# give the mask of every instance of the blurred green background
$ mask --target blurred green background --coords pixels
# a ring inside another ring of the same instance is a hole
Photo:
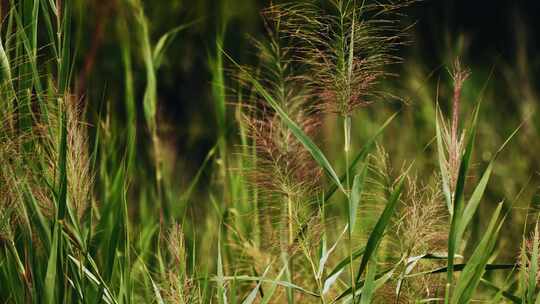
[[[528,207],[540,204],[537,194],[540,159],[539,155],[538,84],[536,80],[540,65],[537,42],[539,22],[535,15],[539,10],[538,1],[421,1],[404,11],[403,22],[414,22],[408,45],[403,46],[398,55],[403,58],[402,64],[391,67],[398,77],[387,80],[386,88],[402,100],[385,100],[357,113],[354,128],[355,143],[359,146],[388,116],[397,111],[402,112],[384,134],[381,143],[390,155],[393,166],[400,167],[407,161],[415,161],[415,169],[420,176],[428,176],[436,170],[432,140],[435,134],[435,104],[438,99],[443,109],[448,109],[452,87],[447,67],[457,56],[472,70],[472,76],[465,86],[463,95],[464,115],[469,113],[482,94],[483,99],[478,140],[480,145],[473,163],[481,169],[508,135],[523,122],[523,127],[501,156],[486,197],[493,206],[501,200],[516,201],[505,234],[521,234],[522,223]],[[218,135],[212,87],[213,80],[210,63],[217,52],[216,37],[223,31],[223,49],[240,63],[256,64],[256,56],[248,37],[264,38],[264,29],[259,12],[270,3],[260,0],[200,0],[192,1],[172,0],[143,2],[150,26],[149,31],[154,43],[167,31],[179,25],[190,25],[175,37],[165,55],[164,61],[158,72],[158,127],[166,161],[164,170],[179,189],[187,187],[217,139]],[[78,52],[74,78],[78,93],[84,98],[90,113],[113,112],[121,118],[125,110],[123,100],[125,94],[121,44],[131,40],[135,95],[141,113],[145,82],[144,62],[128,21],[127,32],[119,23],[129,14],[118,1],[77,1],[76,31],[78,39],[75,43]],[[227,100],[230,104],[227,111],[227,144],[233,152],[239,143],[233,106],[236,102],[233,65],[225,59]],[[342,152],[332,134],[340,131],[333,120],[328,120],[321,135],[326,147],[337,147],[325,152],[331,156]],[[211,168],[206,168],[196,191],[203,202],[207,202],[207,186],[213,177]],[[144,161],[151,162],[150,157],[138,156],[138,166],[145,169]],[[137,138],[140,144],[151,140],[143,133]],[[201,212],[210,207],[200,203],[194,207]],[[141,114],[137,123],[142,130],[145,125]],[[481,210],[476,220],[481,222],[482,214],[492,210]],[[140,148],[139,154],[149,153]]]
[[[0,171],[8,182],[0,185],[8,193],[22,191],[13,201],[58,201],[62,211],[54,215],[54,221],[39,223],[42,235],[61,239],[60,245],[41,246],[31,243],[37,236],[32,225],[15,225],[10,252],[3,261],[20,269],[0,273],[0,281],[11,282],[10,294],[0,294],[0,298],[24,298],[27,268],[35,268],[36,281],[49,281],[29,297],[41,302],[41,291],[49,295],[49,303],[76,295],[64,294],[68,276],[62,276],[67,254],[82,253],[96,261],[95,273],[106,271],[104,280],[126,301],[154,298],[152,276],[162,285],[179,272],[182,284],[193,283],[202,300],[224,295],[222,276],[262,272],[270,260],[279,256],[288,264],[286,257],[296,244],[293,231],[321,256],[326,249],[319,250],[303,232],[310,230],[315,241],[320,237],[315,214],[320,214],[323,228],[320,247],[338,238],[343,223],[350,224],[348,246],[339,247],[339,255],[352,257],[352,250],[371,232],[385,200],[365,199],[358,210],[344,204],[341,194],[319,205],[299,203],[294,218],[291,194],[276,207],[265,196],[267,189],[250,179],[249,174],[266,174],[259,147],[248,138],[254,131],[239,123],[243,102],[257,102],[262,92],[240,85],[237,62],[257,70],[260,56],[251,41],[268,39],[260,13],[272,1],[254,0],[75,0],[0,0],[0,13],[4,22],[0,35],[7,50],[3,63],[9,93],[25,102],[17,112],[6,105],[6,112],[19,114],[23,131],[29,131],[31,145],[14,145],[14,151],[23,151],[13,167],[23,171]],[[505,222],[497,243],[497,263],[515,264],[523,237],[530,235],[534,221],[527,216],[540,212],[540,120],[538,116],[540,58],[538,38],[540,4],[536,1],[450,1],[424,0],[404,9],[399,22],[409,26],[407,40],[394,55],[401,57],[400,63],[387,67],[392,75],[381,82],[384,98],[352,113],[352,151],[359,151],[392,115],[397,114],[376,142],[389,158],[391,172],[374,148],[369,160],[368,189],[361,189],[362,196],[376,195],[394,187],[393,179],[413,163],[409,176],[417,190],[441,177],[435,140],[437,103],[448,118],[455,84],[449,70],[457,58],[472,71],[462,90],[460,129],[465,128],[474,108],[482,101],[474,151],[464,196],[468,198],[488,163],[513,131],[521,127],[496,160],[489,185],[469,228],[463,256],[470,258],[499,202],[504,201]],[[343,153],[343,127],[334,115],[321,115],[322,124],[313,139],[331,164],[335,180],[348,169],[349,153]],[[70,220],[73,225],[82,227],[80,250],[69,247],[71,234],[64,229],[65,209],[78,193],[67,186],[80,186],[85,210],[79,209],[80,218]],[[353,236],[350,211],[362,213],[359,234]],[[5,144],[28,139],[10,128]],[[15,152],[6,148],[3,167],[10,167]],[[81,292],[88,289],[98,303],[102,290],[78,286]],[[33,207],[29,223],[37,222],[42,208]],[[327,193],[328,180],[317,176],[316,184]],[[503,277],[487,273],[486,277],[501,285]],[[273,239],[280,240],[279,252],[272,252]],[[33,102],[33,91],[48,102]],[[382,240],[384,230],[375,229],[377,241]],[[11,187],[20,178],[24,191]],[[301,277],[303,283],[313,284],[311,276]],[[428,227],[446,235],[445,227]],[[217,294],[206,287],[216,281]],[[315,189],[308,200],[320,200]],[[50,132],[41,137],[39,131],[48,127]],[[80,110],[71,94],[84,105]],[[26,187],[39,182],[32,193]],[[10,212],[4,222],[12,226]],[[13,68],[16,76],[12,80],[8,69]],[[28,123],[26,114],[37,114]],[[363,254],[363,268],[370,254]],[[36,86],[46,84],[43,94]],[[354,199],[343,189],[349,203]],[[231,295],[238,296],[233,282]],[[13,210],[27,211],[15,204]],[[237,290],[247,291],[247,283]],[[384,253],[390,257],[391,247]]]

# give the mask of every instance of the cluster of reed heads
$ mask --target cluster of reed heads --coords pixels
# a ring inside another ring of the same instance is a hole
[[[388,71],[402,60],[395,54],[399,47],[408,43],[408,25],[403,25],[402,11],[416,1],[391,1],[331,0],[327,1],[297,1],[272,5],[262,13],[267,35],[264,39],[252,39],[259,61],[258,66],[241,66],[220,49],[234,67],[231,78],[236,82],[237,125],[242,144],[232,149],[241,153],[225,153],[223,145],[218,166],[227,166],[208,201],[218,210],[217,220],[209,216],[204,230],[195,223],[189,232],[184,229],[187,208],[180,215],[164,211],[174,205],[174,185],[161,172],[167,164],[161,153],[156,114],[156,55],[171,36],[154,46],[149,42],[148,29],[140,1],[127,1],[132,12],[120,18],[133,18],[147,67],[147,84],[143,99],[146,127],[141,130],[150,146],[151,176],[138,177],[136,129],[120,127],[113,111],[107,110],[90,125],[83,97],[73,95],[69,3],[26,0],[24,9],[15,5],[9,11],[0,48],[1,79],[0,134],[0,267],[0,300],[9,303],[211,303],[420,303],[429,302],[466,303],[476,299],[538,304],[540,238],[537,225],[532,235],[523,239],[522,250],[514,263],[496,263],[495,247],[505,216],[499,203],[481,237],[474,243],[468,243],[468,232],[489,180],[497,152],[476,183],[472,183],[469,172],[479,110],[479,105],[465,128],[460,112],[461,92],[470,73],[456,60],[451,71],[454,86],[450,119],[437,106],[436,145],[439,167],[427,181],[415,176],[413,162],[393,170],[389,156],[376,140],[395,116],[390,117],[371,138],[361,143],[352,136],[357,112],[378,102],[400,99],[385,89],[384,83],[400,79]],[[341,136],[343,154],[332,160],[327,159],[323,126],[334,120],[343,126]],[[131,78],[131,49],[124,52],[127,122],[135,116]],[[38,18],[46,20],[51,43],[43,51],[37,45]],[[155,212],[137,206],[137,198],[142,206],[150,200]],[[503,287],[495,271],[506,274]],[[38,51],[52,58],[52,63],[40,58]],[[139,191],[130,184],[147,182]],[[178,203],[189,201],[186,194]]]

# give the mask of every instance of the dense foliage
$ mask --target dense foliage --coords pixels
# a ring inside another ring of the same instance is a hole
[[[171,0],[156,6],[140,0],[95,1],[23,0],[1,2],[0,68],[0,303],[23,303],[468,303],[475,300],[491,303],[540,303],[540,232],[538,226],[538,147],[540,127],[536,112],[538,101],[532,76],[537,66],[527,53],[526,35],[518,35],[515,63],[501,62],[494,68],[468,62],[466,38],[447,39],[448,49],[435,70],[418,49],[414,24],[407,12],[425,3],[420,1],[303,0],[270,2],[257,16],[258,1],[228,1],[183,3]]]

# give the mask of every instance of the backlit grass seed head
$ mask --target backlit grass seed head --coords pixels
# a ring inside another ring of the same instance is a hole
[[[0,200],[0,208],[2,211],[0,214],[0,241],[5,240],[13,240],[13,228],[20,219],[16,211],[20,209],[20,193],[16,190],[19,186],[17,179],[12,175],[14,171],[6,160],[6,158],[1,155],[4,151],[0,151],[0,162],[2,162],[2,169],[0,173],[0,196],[2,197]]]
[[[315,257],[319,252],[312,244],[318,244],[322,236],[324,230],[320,215],[315,211],[307,212],[297,212],[295,218],[298,228],[293,241],[289,248],[289,252],[292,253],[302,250],[306,254]],[[305,208],[297,208],[297,210],[305,211]]]
[[[72,98],[66,102],[68,117],[67,123],[68,127],[67,137],[68,157],[67,161],[68,177],[68,186],[72,205],[80,219],[86,211],[92,198],[93,180],[93,174],[90,167],[90,154],[88,144],[87,126],[82,119],[82,107],[75,98]]]
[[[460,60],[456,59],[450,72],[453,83],[453,89],[451,111],[451,117],[448,121],[443,113],[437,113],[437,118],[440,122],[440,125],[445,153],[444,158],[444,163],[447,172],[451,193],[454,193],[461,163],[461,158],[464,151],[465,132],[460,129],[461,117],[461,96],[464,84],[470,75],[470,71],[462,66]]]
[[[290,130],[285,119],[277,112],[271,104],[276,103],[297,126],[309,137],[315,137],[321,123],[321,115],[315,106],[311,89],[300,76],[300,72],[292,59],[293,50],[290,37],[284,37],[281,32],[282,20],[269,12],[265,12],[267,35],[267,40],[253,41],[260,62],[257,68],[242,68],[238,78],[242,90],[247,91],[247,101],[242,101],[243,108],[241,122],[245,129],[249,142],[247,159],[251,159],[250,166],[246,166],[246,173],[253,190],[257,193],[260,224],[261,248],[246,248],[245,253],[261,271],[265,268],[269,260],[281,259],[285,255],[294,260],[293,282],[301,282],[304,278],[299,273],[310,268],[300,254],[305,246],[305,242],[318,239],[317,219],[314,204],[321,186],[322,171],[309,152]],[[267,91],[263,94],[258,90],[252,91],[253,78]],[[261,250],[267,254],[262,255],[257,250]]]
[[[457,179],[460,163],[460,159],[463,143],[463,137],[458,134],[460,111],[461,96],[464,83],[470,75],[470,71],[462,66],[458,58],[456,59],[453,66],[452,74],[453,84],[454,86],[452,104],[452,115],[451,130],[449,148],[449,156],[450,154],[449,165],[450,171],[452,175],[451,178],[453,186]]]
[[[531,257],[534,250],[540,251],[540,246],[538,248],[534,248],[536,242],[540,244],[540,234],[537,232],[532,232],[529,237],[525,239],[520,253],[520,258],[518,258],[518,262],[521,267],[525,269],[525,274],[527,282],[531,276],[535,276],[536,278],[537,285],[540,284],[540,259],[538,259],[537,272],[535,273],[531,273],[532,264],[531,263]]]
[[[161,286],[163,296],[166,303],[182,304],[193,303],[197,303],[196,290],[194,282],[190,278],[187,273],[187,258],[184,235],[182,228],[179,224],[173,224],[162,240],[162,244],[167,248],[166,256],[167,262],[167,268]]]
[[[292,254],[298,248],[290,243],[303,223],[304,213],[313,210],[312,205],[321,185],[322,172],[313,159],[311,155],[286,127],[277,114],[267,109],[258,116],[254,113],[250,116],[245,115],[244,119],[255,153],[252,167],[247,169],[247,175],[250,182],[257,191],[261,203],[260,208],[265,212],[259,212],[264,223],[261,227],[263,232],[264,244],[267,249],[280,249],[276,252],[285,250]],[[306,134],[314,134],[319,123],[318,118],[310,117],[299,108],[294,116],[289,113]],[[286,238],[289,242],[283,242]]]
[[[9,239],[13,237],[12,232],[19,225],[27,223],[27,213],[25,212],[24,199],[26,186],[32,186],[30,192],[37,192],[32,187],[41,182],[34,179],[39,175],[35,173],[32,166],[35,162],[37,158],[36,152],[32,150],[28,151],[22,148],[29,146],[35,138],[32,131],[14,131],[14,127],[22,117],[21,113],[15,114],[18,110],[14,108],[10,110],[4,109],[0,116],[0,210],[3,210],[0,215],[0,239]],[[51,202],[48,198],[45,202]],[[6,102],[13,100],[2,100]]]
[[[317,188],[321,172],[309,153],[303,146],[289,131],[285,129],[282,123],[277,115],[274,113],[272,117],[252,118],[245,117],[245,122],[249,129],[249,134],[255,147],[257,156],[256,162],[256,166],[250,174],[252,180],[256,186],[271,192],[294,196],[313,192]],[[302,120],[300,125],[306,134],[311,134],[315,132],[318,123],[315,119],[299,116],[297,121]]]
[[[42,166],[41,172],[33,172],[36,180],[42,179],[41,184],[46,180],[50,183],[58,177],[59,166],[60,144],[59,136],[62,124],[66,124],[67,137],[66,142],[66,165],[68,192],[67,190],[68,202],[80,219],[87,209],[92,198],[93,176],[90,168],[87,126],[83,121],[83,113],[81,105],[77,99],[73,96],[67,94],[48,101],[48,114],[40,120],[34,129],[34,134],[40,138],[42,144],[35,147],[37,155],[43,155],[44,166]],[[46,197],[52,198],[53,194],[46,190],[34,187],[35,192],[46,202]],[[53,207],[42,204],[43,209],[51,209],[47,213],[51,214]]]
[[[403,198],[400,220],[398,224],[397,234],[401,244],[402,251],[409,256],[415,256],[429,252],[437,252],[445,247],[448,233],[446,227],[446,215],[442,195],[437,184],[421,185],[416,177],[408,177],[407,184],[407,190]]]
[[[385,68],[401,60],[392,54],[403,41],[404,32],[397,22],[398,10],[412,2],[404,0],[398,4],[390,2],[379,3],[366,1],[344,0],[334,0],[324,5],[318,2],[292,3],[272,8],[273,15],[282,20],[284,36],[294,39],[294,59],[300,65],[308,66],[309,72],[304,77],[314,90],[314,97],[320,101],[320,106],[324,111],[339,114],[345,117],[351,115],[356,108],[367,105],[389,95],[379,88],[378,84],[386,77],[391,75]]]
[[[11,200],[17,198],[19,203],[23,203],[23,194],[33,196],[45,217],[53,218],[56,207],[55,203],[56,195],[50,187],[58,184],[61,127],[65,122],[67,133],[67,160],[66,169],[68,177],[68,201],[80,218],[87,207],[92,191],[92,177],[89,166],[89,151],[86,132],[87,126],[82,123],[82,108],[76,99],[67,92],[58,92],[51,75],[49,86],[34,91],[25,87],[19,88],[22,84],[36,82],[35,76],[41,80],[42,75],[37,75],[29,71],[25,74],[10,75],[10,71],[16,71],[33,62],[37,58],[31,58],[27,55],[21,55],[15,58],[5,57],[2,68],[5,74],[0,85],[2,109],[0,113],[0,155],[0,160],[5,168],[10,167],[5,173],[10,172],[13,176],[10,183],[3,183],[10,186]],[[21,41],[15,39],[15,49]],[[6,55],[14,51],[8,49]],[[38,69],[37,74],[43,73]]]
[[[428,253],[437,253],[446,251],[448,231],[446,226],[447,216],[439,186],[436,178],[432,178],[430,183],[423,185],[415,175],[406,177],[406,189],[402,195],[400,208],[394,224],[395,228],[391,234],[392,243],[398,244],[389,248],[395,251],[394,255],[404,259],[395,278],[383,286],[376,296],[383,303],[414,303],[418,300],[444,295],[444,277],[436,275],[411,277],[403,280],[399,286],[399,297],[397,292],[400,275],[412,264],[408,264],[412,258]],[[420,272],[443,266],[446,261],[440,260],[422,260],[411,269],[413,273]]]
[[[17,151],[16,146],[12,141],[10,137],[6,136],[8,131],[6,127],[7,124],[0,122],[0,161],[2,168],[0,171],[0,209],[4,211],[0,215],[0,240],[12,239],[12,230],[13,212],[16,207],[17,209],[18,195],[17,189],[18,185],[14,165],[17,161]]]
[[[248,102],[244,103],[244,112],[241,119],[247,130],[248,135],[255,150],[255,167],[249,172],[250,178],[254,185],[271,193],[289,196],[312,196],[315,192],[321,177],[321,172],[310,154],[296,138],[288,128],[283,120],[270,106],[263,97],[251,92]],[[245,68],[240,74],[238,79],[242,87],[250,91],[249,78],[254,77],[263,85],[271,96],[295,123],[309,136],[314,136],[321,122],[321,118],[312,104],[309,90],[295,73],[292,63],[290,50],[282,46],[283,42],[279,34],[282,20],[278,19],[265,19],[269,38],[264,41],[252,40],[258,53],[260,64],[258,68]]]

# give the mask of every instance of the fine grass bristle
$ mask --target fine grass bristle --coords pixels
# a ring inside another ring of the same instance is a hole
[[[429,66],[435,58],[423,58],[416,52],[404,51],[417,35],[408,14],[427,4],[422,1],[306,0],[272,2],[257,15],[259,1],[160,1],[122,0],[107,2],[76,0],[0,0],[0,303],[163,304],[228,303],[352,303],[540,303],[540,234],[538,220],[538,134],[532,60],[529,68],[525,46],[519,46],[518,71],[504,70],[508,79],[518,75],[511,88],[500,85],[496,68],[490,70],[472,62],[465,69],[466,51],[450,62],[449,74]],[[499,100],[509,97],[526,101],[509,106]],[[442,57],[454,58],[453,44]],[[381,102],[411,99],[411,104]]]

